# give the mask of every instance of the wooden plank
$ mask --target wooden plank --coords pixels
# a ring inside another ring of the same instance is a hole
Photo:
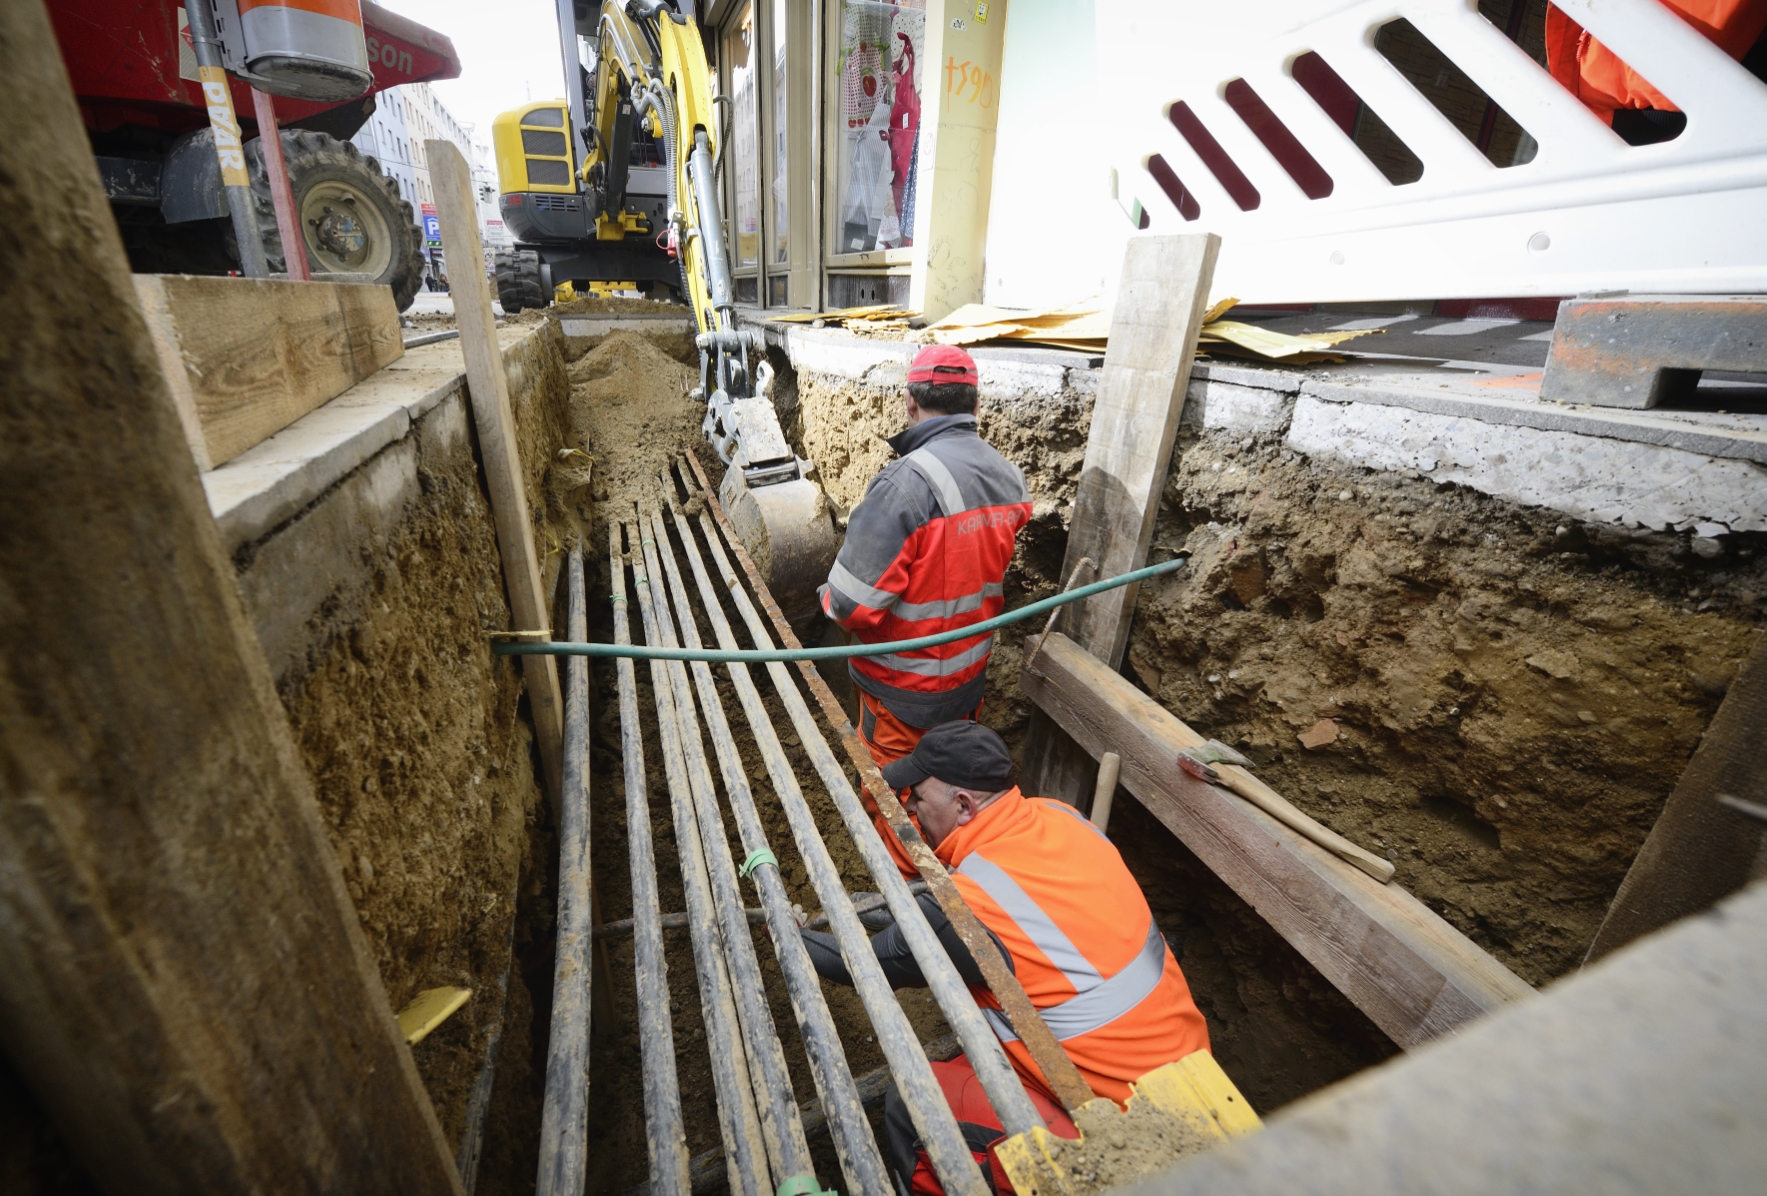
[[[1383,885],[1230,792],[1195,779],[1175,766],[1176,753],[1205,739],[1105,665],[1056,632],[1039,652],[1035,672],[1023,675],[1024,689],[1090,754],[1115,751],[1121,755],[1121,783],[1399,1046],[1413,1048],[1502,1004],[1531,995],[1533,989],[1398,885]]]
[[[451,141],[427,140],[426,147],[447,262],[456,263],[450,281],[469,393],[515,631],[550,627],[550,607],[543,590],[503,358],[497,335],[488,278],[482,268],[483,252],[470,168]],[[521,657],[554,819],[561,817],[563,704],[555,657],[532,655]]]
[[[26,101],[0,105],[0,208],[21,234],[0,243],[0,363],[8,386],[0,412],[0,575],[7,579],[0,629],[0,1045],[69,1144],[69,1153],[99,1190],[115,1193],[461,1192],[449,1150],[387,1000],[294,741],[189,455],[91,156],[66,152],[85,132],[43,5],[0,4],[0,72]]]
[[[1767,634],[1761,634],[1738,673],[1615,896],[1587,954],[1587,964],[1678,919],[1702,911],[1761,875],[1763,823],[1718,802],[1720,794],[1767,806],[1767,739],[1760,731],[1767,723]]]
[[[1214,234],[1132,238],[1127,246],[1061,574],[1068,579],[1083,558],[1096,566],[1082,582],[1119,575],[1144,565],[1180,419],[1220,241]],[[1076,804],[1093,788],[1097,766],[1042,712],[1033,715],[1024,767],[1025,778],[1045,795]],[[1060,623],[1072,640],[1114,668],[1121,660],[1139,587],[1132,585],[1100,594],[1068,608]]]
[[[177,275],[136,275],[136,290],[188,433],[193,416],[200,433],[199,469],[212,469],[276,433],[404,354],[398,315],[388,286]]]

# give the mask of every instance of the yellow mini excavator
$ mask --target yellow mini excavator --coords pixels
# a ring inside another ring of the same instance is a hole
[[[690,308],[697,323],[706,437],[727,467],[719,497],[775,594],[795,618],[810,614],[839,542],[827,500],[785,438],[770,396],[772,374],[761,335],[736,327],[734,291],[717,179],[721,132],[710,72],[691,0],[557,0],[568,100],[524,107],[496,119],[493,130],[506,226],[521,240],[512,256],[498,262],[500,296],[506,309],[546,305],[554,282],[616,279],[667,283]]]

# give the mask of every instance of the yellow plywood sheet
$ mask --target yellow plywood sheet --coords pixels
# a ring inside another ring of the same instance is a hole
[[[452,987],[440,987],[422,991],[397,1016],[400,1029],[409,1044],[416,1044],[438,1027],[450,1016],[464,1005],[473,993],[471,989]]]
[[[1099,353],[1106,349],[1111,313],[1096,297],[1060,307],[1036,310],[1012,310],[971,303],[923,330],[917,339],[944,344],[967,345],[994,342],[1032,343]],[[1204,316],[1199,344],[1229,347],[1233,353],[1292,364],[1338,359],[1318,356],[1343,342],[1369,333],[1365,331],[1337,332],[1292,336],[1246,323],[1221,319],[1238,301],[1229,297],[1213,303]]]

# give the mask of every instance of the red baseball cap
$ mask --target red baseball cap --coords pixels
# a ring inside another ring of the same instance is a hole
[[[957,346],[934,344],[921,349],[911,363],[907,377],[908,383],[953,383],[979,386],[979,374],[973,358],[963,349]]]

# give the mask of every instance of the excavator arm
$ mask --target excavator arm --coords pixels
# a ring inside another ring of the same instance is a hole
[[[696,316],[702,380],[697,395],[707,404],[703,431],[727,469],[719,494],[740,534],[790,613],[813,613],[816,587],[824,580],[838,543],[826,499],[786,439],[771,399],[772,372],[761,335],[736,326],[734,288],[720,198],[718,102],[697,21],[665,0],[604,0],[600,8],[591,103],[584,114],[585,172],[600,170],[603,212],[624,167],[624,153],[614,153],[624,108],[662,143],[669,183],[667,239],[682,272],[682,294]]]

